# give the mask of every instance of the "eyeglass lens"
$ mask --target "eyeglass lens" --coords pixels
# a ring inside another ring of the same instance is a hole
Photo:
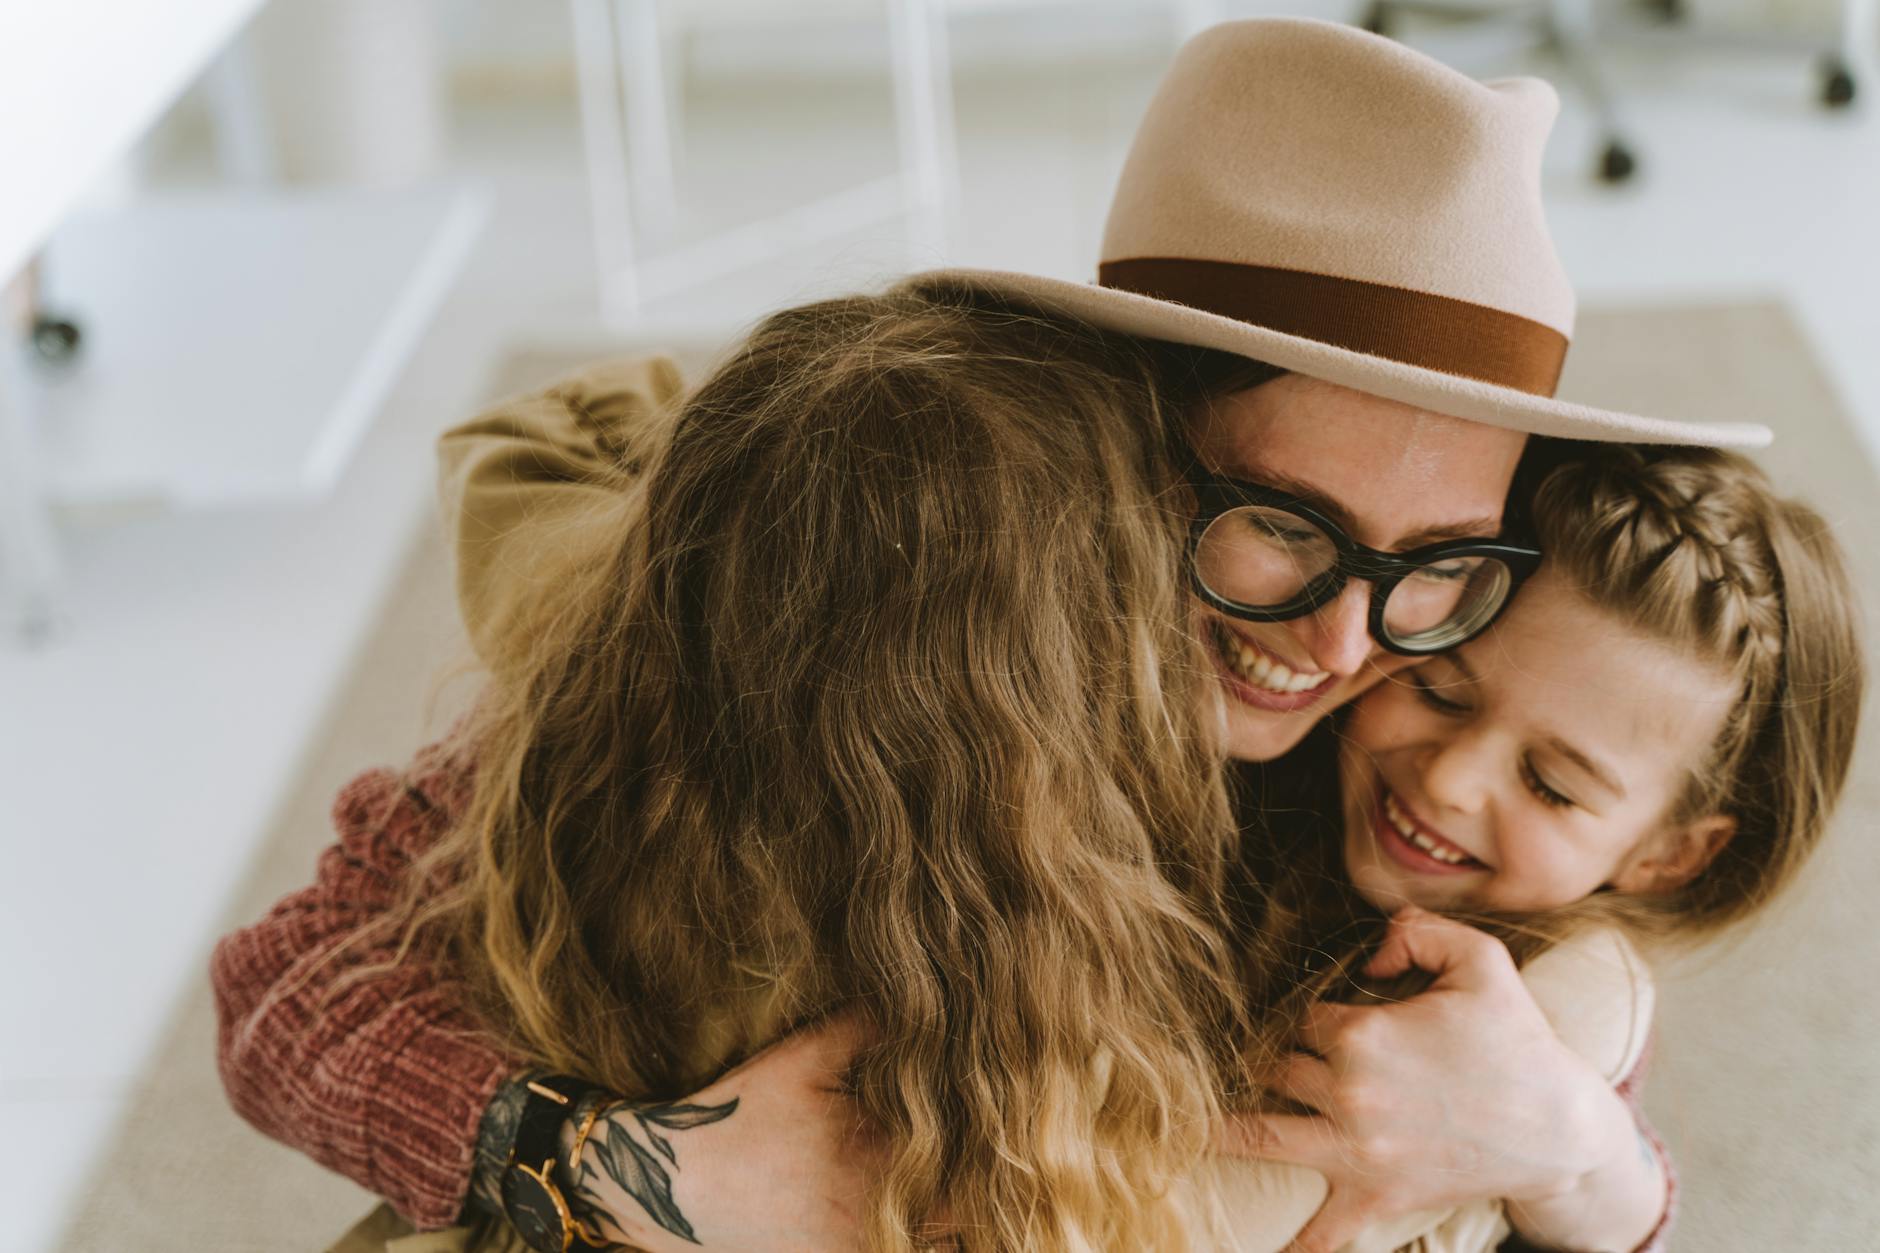
[[[1223,512],[1208,525],[1195,550],[1196,571],[1203,584],[1220,598],[1253,609],[1279,609],[1302,599],[1314,583],[1332,573],[1339,559],[1338,547],[1322,529],[1289,510],[1265,506],[1244,506]],[[1393,588],[1384,608],[1384,628],[1393,643],[1412,648],[1439,650],[1467,638],[1495,613],[1514,582],[1511,570],[1491,555],[1446,558],[1407,574]]]

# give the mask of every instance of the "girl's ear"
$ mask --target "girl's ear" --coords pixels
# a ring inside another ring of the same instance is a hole
[[[1669,893],[1681,887],[1702,872],[1724,848],[1737,831],[1736,819],[1718,814],[1703,817],[1663,833],[1646,843],[1613,878],[1612,886],[1621,892],[1642,895]]]

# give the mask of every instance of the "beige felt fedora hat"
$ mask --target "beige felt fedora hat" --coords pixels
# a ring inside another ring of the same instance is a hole
[[[1152,102],[1128,156],[1109,216],[1095,285],[1000,271],[954,269],[941,273],[983,283],[1111,329],[1228,351],[1442,414],[1537,434],[1612,441],[1751,447],[1768,444],[1772,433],[1762,424],[1681,422],[1600,409],[1553,399],[1573,329],[1575,299],[1545,223],[1540,185],[1542,151],[1559,106],[1553,88],[1533,77],[1478,82],[1402,45],[1351,27],[1305,19],[1254,19],[1213,26],[1184,45]]]

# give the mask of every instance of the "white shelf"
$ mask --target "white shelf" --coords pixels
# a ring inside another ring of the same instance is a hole
[[[178,507],[212,507],[318,498],[332,487],[450,287],[487,215],[487,198],[476,189],[430,189],[409,192],[221,193],[157,199],[109,216],[73,220],[56,232],[46,256],[47,307],[80,323],[85,345],[74,369],[33,374],[28,412],[49,497],[74,504],[151,500]]]

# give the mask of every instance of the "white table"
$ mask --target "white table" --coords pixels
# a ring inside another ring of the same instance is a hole
[[[261,6],[262,0],[70,0],[57,4],[0,3],[0,179],[0,289],[35,256],[45,256],[46,306],[78,317],[86,335],[79,359],[66,374],[39,370],[11,342],[0,346],[0,648],[53,635],[60,614],[59,563],[51,510],[55,503],[135,500],[184,507],[302,498],[330,487],[468,252],[486,209],[472,188],[287,194],[249,188],[223,195],[140,204],[105,218],[68,220],[83,194],[222,52]]]
[[[191,0],[164,4],[145,0],[70,0],[60,4],[11,4],[0,7],[0,134],[0,289],[29,262],[83,190],[146,129],[259,8],[262,0]],[[46,629],[51,616],[56,563],[20,366],[10,351],[0,350],[0,636],[12,618],[29,633]]]
[[[87,187],[146,130],[262,6],[263,0],[62,0],[58,3],[21,2],[0,4],[0,152],[0,284],[24,267]]]

